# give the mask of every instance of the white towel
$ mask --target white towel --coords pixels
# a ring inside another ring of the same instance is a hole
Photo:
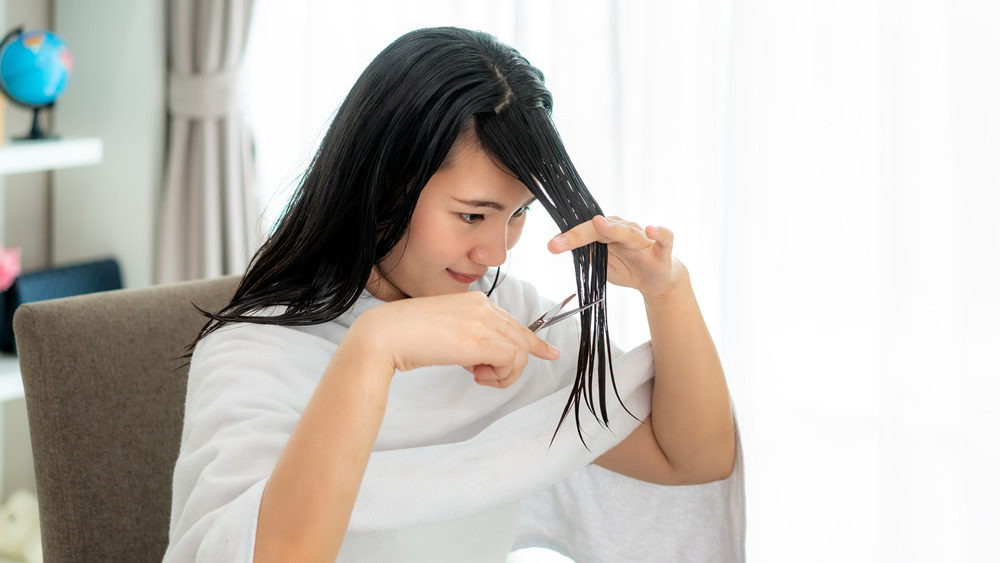
[[[506,508],[521,499],[515,546],[550,546],[581,562],[743,561],[744,515],[742,461],[727,480],[700,486],[666,487],[647,484],[589,465],[592,460],[627,436],[650,411],[652,353],[648,343],[614,359],[617,387],[634,418],[610,397],[610,430],[602,427],[589,413],[581,416],[589,450],[580,443],[571,414],[553,442],[553,430],[568,396],[575,369],[577,330],[569,321],[539,334],[564,352],[555,363],[532,359],[521,380],[505,390],[477,386],[460,367],[438,367],[397,374],[390,391],[389,406],[351,517],[348,535],[399,531],[455,521],[472,514],[509,513]],[[183,438],[176,468],[168,561],[250,561],[262,488],[338,343],[358,314],[382,303],[366,294],[350,313],[334,322],[302,328],[247,324],[224,328],[202,341],[192,358]],[[551,306],[529,285],[508,277],[491,298],[525,325]]]

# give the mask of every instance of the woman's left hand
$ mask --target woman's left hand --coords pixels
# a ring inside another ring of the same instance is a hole
[[[599,215],[555,237],[548,244],[548,249],[556,254],[582,247],[594,242],[607,243],[609,252],[607,278],[610,283],[639,290],[646,297],[667,297],[686,275],[686,267],[672,255],[673,233],[664,227],[650,226],[643,228],[637,224],[614,216],[606,218]]]

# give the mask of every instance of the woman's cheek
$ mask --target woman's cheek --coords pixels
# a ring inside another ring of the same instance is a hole
[[[507,238],[506,245],[508,251],[516,245],[520,238],[524,227],[524,221],[522,220],[509,224],[507,228]]]

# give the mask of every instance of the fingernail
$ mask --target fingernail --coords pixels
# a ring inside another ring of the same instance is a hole
[[[558,235],[552,239],[552,241],[556,246],[561,247],[566,245],[568,241],[566,237],[562,235]]]
[[[552,345],[550,344],[548,345],[550,354],[556,357],[560,354],[560,350]]]

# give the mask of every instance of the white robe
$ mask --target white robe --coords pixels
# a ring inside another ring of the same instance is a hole
[[[357,500],[338,562],[502,562],[510,548],[538,546],[556,549],[580,563],[627,561],[744,562],[745,524],[742,453],[730,478],[705,485],[670,487],[643,483],[590,465],[591,461],[627,436],[639,423],[610,396],[610,430],[600,426],[588,412],[581,415],[587,448],[580,442],[571,413],[553,442],[552,435],[574,378],[579,336],[578,323],[567,321],[539,331],[539,335],[563,351],[560,359],[552,362],[531,358],[520,380],[506,390],[479,386],[461,366],[437,367],[397,373],[391,385],[387,410]],[[333,322],[303,328],[239,323],[219,330],[200,342],[191,361],[182,444],[175,470],[169,547],[164,561],[252,561],[257,516],[264,485],[338,343],[356,317],[381,302],[366,292],[350,312]],[[648,342],[625,354],[616,350],[614,364],[618,390],[632,414],[642,421],[650,411],[652,356]],[[531,286],[508,276],[490,298],[526,325],[552,306]]]

